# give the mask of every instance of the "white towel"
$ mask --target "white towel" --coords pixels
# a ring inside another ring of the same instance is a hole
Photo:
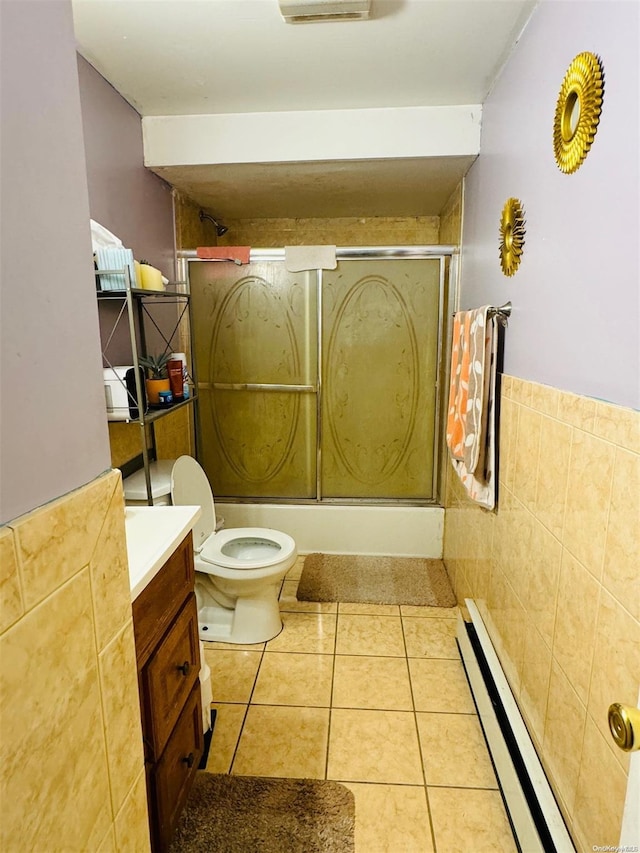
[[[321,245],[319,246],[285,246],[285,265],[287,270],[291,272],[320,269],[335,269],[337,265],[335,245]]]
[[[103,226],[90,218],[91,235],[92,239],[92,246],[94,254],[99,248],[119,248],[123,247],[122,241],[115,235]]]

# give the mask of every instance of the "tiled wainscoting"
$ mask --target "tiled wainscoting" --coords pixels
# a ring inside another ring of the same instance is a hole
[[[0,528],[0,664],[1,672],[0,711],[1,821],[0,848],[7,853],[53,850],[142,853],[149,848],[145,777],[124,524],[124,506],[120,473],[114,471]]]
[[[487,513],[468,501],[450,465],[447,485],[444,557],[460,603],[468,597],[476,600],[579,850],[591,851],[594,845],[618,845],[630,757],[615,747],[608,730],[607,709],[613,701],[636,706],[640,681],[640,568],[638,535],[640,512],[640,413],[505,375],[502,384],[500,432],[500,494],[497,514]]]

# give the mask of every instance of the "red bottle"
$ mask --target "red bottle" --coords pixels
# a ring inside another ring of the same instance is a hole
[[[182,400],[184,395],[183,382],[183,366],[181,361],[172,359],[167,362],[167,369],[170,386],[174,402]]]

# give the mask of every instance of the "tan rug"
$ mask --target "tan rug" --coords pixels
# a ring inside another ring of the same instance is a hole
[[[452,607],[456,605],[456,599],[442,560],[417,558],[346,555],[334,555],[314,553],[306,556],[296,596],[300,601],[357,603],[423,605],[442,607]]]
[[[183,812],[170,848],[171,853],[286,853],[354,853],[355,803],[353,793],[342,784],[332,781],[236,776],[199,771]]]

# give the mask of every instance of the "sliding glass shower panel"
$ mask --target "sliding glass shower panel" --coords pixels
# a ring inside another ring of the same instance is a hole
[[[199,458],[218,497],[294,498],[308,499],[316,496],[317,392],[317,330],[316,326],[317,272],[289,273],[282,264],[254,263],[240,268],[228,262],[190,262],[189,267],[194,323],[195,354],[200,397],[199,412]]]
[[[324,498],[433,499],[433,477],[440,292],[440,258],[412,260],[342,260],[335,271],[323,271],[322,298],[322,324],[323,330],[321,468],[322,493]]]

